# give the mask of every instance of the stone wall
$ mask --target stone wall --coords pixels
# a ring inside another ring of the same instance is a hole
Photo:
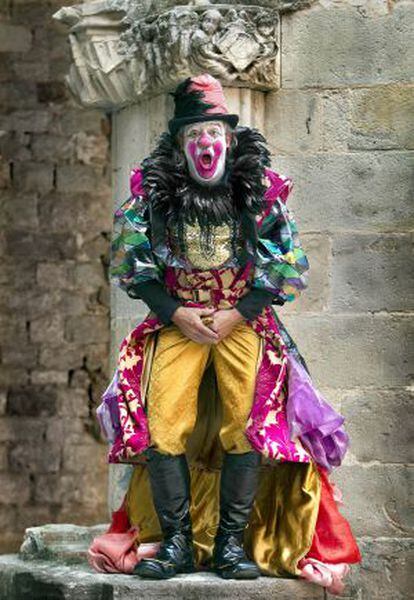
[[[310,287],[297,304],[279,311],[305,356],[315,380],[325,394],[345,415],[352,442],[348,458],[335,477],[344,493],[344,510],[362,544],[363,566],[353,571],[353,583],[348,595],[353,598],[398,600],[408,597],[408,582],[404,570],[412,535],[409,528],[410,466],[414,457],[408,431],[413,419],[409,385],[413,365],[409,340],[413,303],[412,233],[413,221],[412,203],[413,123],[414,106],[412,57],[414,48],[407,35],[413,22],[413,4],[406,2],[319,2],[309,9],[282,16],[281,91],[267,96],[266,133],[272,145],[274,167],[293,178],[295,185],[291,202],[310,261]]]
[[[311,266],[310,287],[298,302],[279,311],[302,351],[321,390],[346,416],[352,444],[347,461],[335,478],[344,490],[344,510],[361,542],[364,559],[361,568],[354,569],[347,597],[368,600],[401,600],[409,595],[405,564],[412,540],[408,522],[410,446],[408,432],[410,404],[409,330],[412,288],[409,248],[412,221],[409,201],[413,138],[412,132],[413,90],[409,59],[414,54],[409,34],[414,7],[409,1],[365,0],[320,0],[307,9],[282,16],[281,90],[266,97],[266,134],[274,151],[273,168],[292,177],[295,183],[290,205],[295,214]],[[8,1],[0,21],[1,83],[0,92],[4,109],[1,124],[3,218],[7,225],[2,241],[3,260],[1,377],[5,392],[0,404],[1,522],[5,546],[20,541],[23,527],[49,521],[97,522],[105,518],[105,448],[97,443],[92,411],[106,370],[108,325],[105,272],[111,216],[106,137],[109,127],[102,115],[74,108],[62,83],[69,61],[65,36],[49,17],[60,5],[56,2]]]
[[[60,2],[11,0],[1,3],[0,28],[0,177],[2,234],[0,239],[1,263],[0,459],[0,551],[12,550],[20,545],[24,529],[31,525],[52,522],[96,523],[106,520],[106,481],[105,446],[98,442],[93,410],[107,377],[109,317],[106,269],[112,208],[108,170],[108,143],[109,123],[101,113],[81,110],[69,99],[64,80],[71,59],[65,30],[52,21],[51,16],[59,7]]]

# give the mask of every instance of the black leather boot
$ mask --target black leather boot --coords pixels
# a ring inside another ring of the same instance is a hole
[[[260,576],[260,570],[254,562],[248,559],[243,548],[243,541],[244,531],[249,519],[259,480],[260,455],[254,451],[243,454],[225,454],[221,473],[220,496],[220,518],[219,527],[215,539],[215,543],[212,560],[212,567],[217,574],[226,579],[254,579]]]
[[[164,539],[155,557],[143,559],[137,564],[133,572],[143,578],[160,579],[168,579],[180,573],[189,573],[194,571],[194,561],[192,528],[190,514],[190,475],[186,458],[184,454],[178,456],[166,455],[151,449],[147,451],[148,458],[148,469],[154,504],[159,520]]]

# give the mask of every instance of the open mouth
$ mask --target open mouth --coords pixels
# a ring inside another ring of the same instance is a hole
[[[203,167],[207,169],[209,169],[212,165],[213,158],[212,158],[211,154],[207,152],[203,152],[200,157],[200,162]]]

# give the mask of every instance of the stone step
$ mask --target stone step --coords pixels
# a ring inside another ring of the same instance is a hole
[[[91,543],[93,538],[107,531],[108,525],[104,524],[88,527],[69,524],[48,524],[37,527],[33,527],[26,529],[23,542],[20,551],[21,557],[27,560],[36,559],[47,559],[56,560],[68,563],[84,562],[86,557],[86,552]]]
[[[96,573],[86,564],[65,565],[52,560],[25,560],[17,555],[2,555],[0,559],[0,600],[160,600],[164,599],[195,600],[273,600],[324,600],[324,589],[299,580],[264,577],[251,581],[225,581],[211,573],[197,573],[189,575],[181,575],[166,581],[154,581],[142,580],[135,576],[110,574],[106,575]]]

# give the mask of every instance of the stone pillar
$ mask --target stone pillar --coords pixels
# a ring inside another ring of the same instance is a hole
[[[112,113],[112,163],[114,204],[118,205],[128,197],[129,173],[148,153],[172,114],[172,101],[168,94],[179,82],[189,76],[207,72],[219,78],[224,85],[230,111],[240,115],[240,124],[264,129],[265,93],[278,90],[280,77],[279,46],[280,13],[297,9],[310,4],[312,0],[265,0],[215,3],[199,0],[175,2],[171,0],[144,1],[134,0],[98,0],[60,9],[53,17],[68,26],[73,60],[66,82],[80,106],[99,108]],[[112,362],[115,357],[121,339],[148,310],[142,303],[131,300],[122,292],[113,288],[111,302]],[[115,466],[110,469],[109,502],[111,510],[118,508],[128,483],[131,467]]]

